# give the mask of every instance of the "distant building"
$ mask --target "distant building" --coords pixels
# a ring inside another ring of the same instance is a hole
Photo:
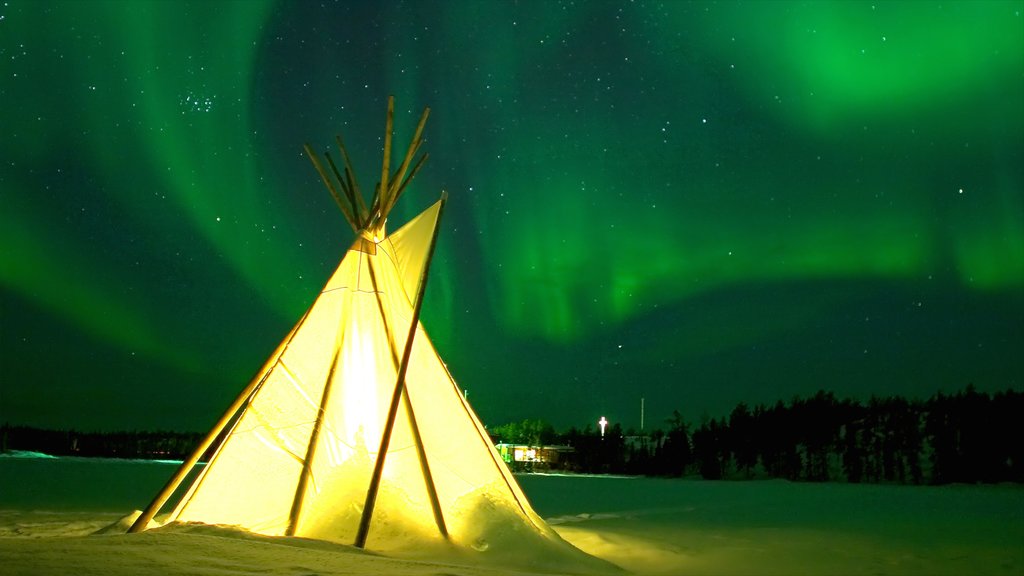
[[[571,446],[562,445],[542,446],[536,446],[521,444],[498,443],[495,446],[503,460],[509,465],[513,471],[528,471],[540,469],[558,469],[564,454],[572,453],[576,450]]]

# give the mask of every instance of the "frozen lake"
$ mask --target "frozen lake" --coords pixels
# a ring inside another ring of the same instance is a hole
[[[779,481],[720,482],[639,478],[528,475],[517,477],[536,510],[567,540],[587,552],[640,574],[1024,574],[1024,488],[1015,485],[926,487],[795,483]],[[523,574],[515,567],[486,564],[467,566],[387,558],[337,544],[251,535],[223,528],[179,526],[125,536],[109,526],[143,506],[175,469],[172,463],[105,460],[0,457],[0,571],[4,574],[413,574]]]

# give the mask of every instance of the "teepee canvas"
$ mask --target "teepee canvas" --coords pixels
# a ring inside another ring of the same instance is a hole
[[[167,520],[238,526],[261,534],[317,538],[384,551],[427,550],[434,544],[451,549],[496,554],[496,548],[512,548],[521,555],[524,538],[537,560],[571,556],[574,562],[592,560],[565,542],[533,511],[418,321],[429,267],[445,202],[444,196],[394,233],[384,234],[388,212],[423,161],[422,157],[406,178],[429,110],[425,111],[402,165],[391,175],[389,165],[393,103],[389,100],[382,177],[370,204],[364,202],[340,137],[344,173],[327,157],[333,179],[307,147],[307,152],[357,236],[317,298],[190,458],[134,524],[132,531],[143,530],[174,493],[179,496]],[[197,472],[192,470],[203,453],[213,449],[208,463]]]

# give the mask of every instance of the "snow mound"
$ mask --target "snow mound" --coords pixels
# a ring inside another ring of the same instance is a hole
[[[626,480],[571,476],[520,476],[524,491],[560,536],[583,551],[639,575],[764,574],[851,575],[920,574],[957,576],[961,574],[1024,575],[1024,487],[1018,485],[925,487],[796,483],[774,481],[718,482],[637,478]],[[139,576],[182,574],[205,576],[279,575],[526,576],[555,573],[594,573],[597,567],[582,560],[572,566],[558,566],[549,561],[544,547],[517,545],[514,533],[487,539],[485,551],[460,554],[450,549],[419,547],[415,558],[357,549],[345,543],[258,535],[227,526],[155,522],[150,530],[137,534],[124,534],[169,473],[149,464],[58,459],[0,458],[0,573],[4,576],[68,575]],[[510,560],[486,563],[473,561],[474,556],[496,558],[507,554]],[[533,559],[526,566],[515,554]]]
[[[125,534],[139,516],[141,516],[141,511],[136,510],[120,518],[115,522],[97,530],[93,534],[99,535],[104,534]]]
[[[57,459],[58,457],[38,452],[14,450],[4,452],[0,452],[0,458],[13,458],[36,459]]]

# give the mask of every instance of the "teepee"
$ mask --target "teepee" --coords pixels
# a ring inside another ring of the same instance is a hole
[[[532,509],[418,321],[446,195],[392,234],[385,234],[387,216],[426,158],[425,154],[413,165],[429,110],[424,111],[403,161],[393,175],[390,167],[393,101],[389,98],[380,181],[369,204],[364,201],[342,139],[337,137],[343,163],[341,172],[328,154],[329,173],[307,144],[307,153],[357,237],[314,302],[248,385],[129,530],[144,530],[174,495],[176,501],[167,521],[230,525],[267,535],[304,536],[390,552],[428,551],[432,544],[460,551],[502,555],[500,548],[522,556],[524,540],[535,563],[547,564],[559,557],[576,567],[594,560],[563,541]],[[213,449],[207,465],[194,470],[201,456]]]

